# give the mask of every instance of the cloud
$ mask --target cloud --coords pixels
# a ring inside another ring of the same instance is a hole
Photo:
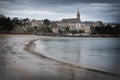
[[[76,17],[76,13],[78,8],[80,9],[81,17],[81,18],[83,21],[88,20],[94,20],[92,21],[100,20],[106,22],[120,22],[120,0],[98,0],[80,0],[0,0],[0,12],[1,14],[5,14],[7,16],[13,17],[17,16],[21,18],[26,18],[24,17],[33,18],[41,19],[48,18],[52,20],[61,20],[63,18],[67,18]]]

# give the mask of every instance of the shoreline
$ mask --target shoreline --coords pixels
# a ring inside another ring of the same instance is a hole
[[[36,52],[33,46],[34,46],[34,42],[40,39],[35,39],[37,40],[33,40],[28,43],[24,49],[31,53],[31,54],[41,57],[54,61],[61,63],[64,65],[73,67],[86,70],[90,71],[104,74],[109,75],[120,77],[120,74],[107,71],[95,69],[84,67],[73,63],[69,63],[64,61],[58,60],[50,57],[38,52]]]
[[[75,37],[88,38],[120,38],[120,35],[79,35],[73,34],[75,35],[71,35],[63,34],[65,35],[61,34],[27,34],[19,33],[21,34],[17,33],[19,34],[12,33],[8,34],[10,33],[0,33],[0,35],[24,35],[29,36],[27,35],[31,36],[29,35],[40,36],[44,36],[57,37]]]

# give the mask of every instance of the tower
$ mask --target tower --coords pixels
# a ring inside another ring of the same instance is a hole
[[[79,8],[77,14],[77,18],[81,23],[80,17]]]

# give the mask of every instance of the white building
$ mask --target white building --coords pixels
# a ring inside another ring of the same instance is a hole
[[[77,16],[76,18],[64,19],[62,19],[61,22],[62,25],[60,26],[65,27],[70,27],[68,28],[72,31],[73,30],[78,30],[78,31],[82,29],[83,30],[84,29],[81,23],[79,10],[78,9]]]
[[[92,22],[94,21],[84,21],[86,22],[82,22],[82,24],[84,27],[85,34],[86,33],[91,33],[91,28],[94,27],[99,27],[103,24],[102,23],[101,21]]]
[[[31,19],[31,26],[33,27],[37,27],[38,28],[43,24],[43,20],[37,20],[33,19],[32,21]]]

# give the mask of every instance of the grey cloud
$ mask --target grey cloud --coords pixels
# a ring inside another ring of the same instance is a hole
[[[0,13],[10,16],[14,17],[15,16],[35,18],[37,18],[41,19],[47,16],[48,18],[53,19],[51,18],[58,19],[59,16],[59,19],[66,17],[75,17],[76,15],[77,7],[78,9],[79,7],[81,14],[81,18],[82,16],[83,20],[101,20],[107,22],[120,22],[120,0],[0,0]],[[56,13],[58,13],[58,15],[49,15],[51,16],[47,15],[45,16],[44,14],[39,14],[41,15],[34,13],[25,13],[24,9],[25,10],[34,11],[46,11]],[[15,10],[16,12],[18,11],[22,13],[15,13]],[[65,14],[66,15],[61,15],[61,14]],[[74,13],[75,15],[73,15]]]
[[[44,4],[68,4],[81,3],[119,3],[120,1],[118,0],[33,0],[33,3],[35,1],[36,2]]]

